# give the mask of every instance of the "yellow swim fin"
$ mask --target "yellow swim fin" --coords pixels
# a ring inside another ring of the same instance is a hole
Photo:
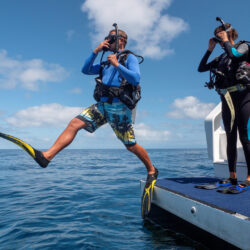
[[[48,165],[50,161],[47,160],[43,155],[41,151],[37,150],[27,143],[13,136],[5,134],[0,132],[0,137],[1,137],[14,143],[26,151],[40,166],[44,168]]]
[[[151,209],[151,204],[153,195],[153,191],[155,183],[157,179],[158,173],[158,171],[155,167],[156,172],[153,174],[147,176],[147,178],[143,193],[141,203],[141,215],[144,220],[147,216],[148,216]]]

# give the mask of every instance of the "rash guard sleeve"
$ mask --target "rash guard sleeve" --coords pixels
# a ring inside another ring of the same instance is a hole
[[[212,53],[208,50],[207,50],[200,63],[198,68],[198,72],[204,72],[210,70],[210,69],[213,65],[214,63],[214,59],[212,62],[208,63],[207,64],[208,59],[211,54]]]
[[[95,65],[93,64],[97,56],[98,55],[93,52],[91,54],[86,60],[84,64],[82,69],[82,73],[89,75],[92,75],[99,74],[100,68],[100,64],[95,64]]]
[[[127,67],[122,66],[124,65],[119,64],[117,68],[118,72],[130,83],[136,86],[137,85],[139,84],[140,80],[140,75],[139,64],[137,59],[134,55],[130,54],[129,55],[127,61],[126,60]]]

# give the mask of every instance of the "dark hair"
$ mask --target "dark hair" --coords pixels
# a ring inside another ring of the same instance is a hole
[[[237,33],[236,29],[233,28],[228,31],[230,37],[228,38],[231,38],[234,42],[238,37],[238,31]],[[224,28],[222,25],[218,27],[214,30],[214,34],[216,37],[216,34],[224,30]],[[226,29],[230,27],[232,25],[227,23],[225,25]]]
[[[118,35],[122,37],[124,40],[124,47],[125,47],[127,43],[128,37],[125,31],[118,29]],[[117,30],[114,29],[109,32],[110,33],[114,32]]]

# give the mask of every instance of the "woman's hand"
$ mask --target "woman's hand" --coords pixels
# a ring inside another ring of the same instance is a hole
[[[216,45],[216,43],[212,37],[211,39],[210,37],[209,42],[208,50],[211,52],[213,51]]]
[[[229,41],[227,33],[228,32],[222,31],[218,32],[216,35],[217,37],[218,35],[219,39],[220,37],[223,43]]]

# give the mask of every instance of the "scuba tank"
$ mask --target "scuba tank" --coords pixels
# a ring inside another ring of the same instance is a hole
[[[250,42],[248,41],[241,41],[238,43],[242,44],[243,43],[247,43],[248,45],[248,56],[247,60],[240,63],[238,69],[236,71],[236,79],[240,84],[247,85],[248,88],[250,88]]]

